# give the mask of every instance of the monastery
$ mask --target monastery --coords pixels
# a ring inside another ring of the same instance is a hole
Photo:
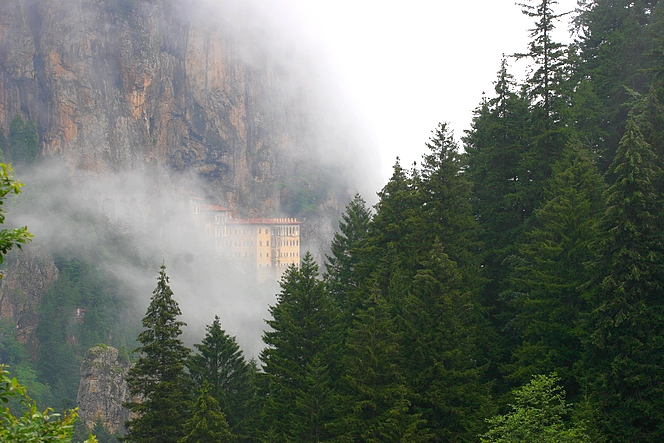
[[[246,269],[255,270],[258,281],[264,281],[274,279],[279,280],[287,268],[291,265],[300,266],[300,223],[294,218],[262,218],[240,219],[234,218],[232,209],[208,204],[203,199],[196,197],[189,197],[189,203],[191,212],[195,219],[196,224],[213,243],[214,249],[219,256],[229,258],[244,265]]]

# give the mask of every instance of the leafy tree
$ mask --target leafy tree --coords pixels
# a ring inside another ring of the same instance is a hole
[[[136,350],[140,356],[137,362],[130,370],[127,376],[128,391],[136,400],[125,404],[136,417],[126,423],[128,433],[124,440],[133,443],[176,442],[183,437],[183,427],[188,417],[190,404],[190,380],[185,371],[185,365],[190,352],[178,337],[182,334],[181,328],[185,323],[176,319],[181,313],[180,308],[174,299],[165,270],[165,265],[161,265],[157,286],[143,320],[144,331],[139,334],[138,340],[142,345]]]
[[[565,400],[565,391],[555,384],[560,380],[554,375],[537,375],[526,385],[513,391],[515,403],[510,406],[512,411],[504,415],[497,415],[487,420],[490,428],[481,438],[481,443],[539,442],[546,443],[578,443],[591,441],[586,431],[584,423],[569,423],[570,406]]]
[[[14,247],[21,249],[22,245],[30,242],[32,238],[32,234],[27,231],[27,226],[13,229],[4,229],[0,230],[0,263],[2,263],[6,254]],[[19,194],[22,184],[14,178],[12,167],[0,162],[0,224],[4,224],[6,212],[1,207],[4,203],[8,195],[13,194]]]
[[[219,404],[210,393],[212,386],[206,379],[201,388],[200,394],[195,404],[192,417],[185,424],[184,437],[179,440],[178,443],[197,443],[201,442],[218,443],[226,443],[232,441],[232,436],[227,422]]]
[[[277,304],[269,308],[273,319],[266,321],[272,329],[264,333],[263,339],[267,347],[261,352],[266,388],[265,421],[269,435],[277,441],[305,441],[310,442],[325,441],[331,437],[325,428],[325,423],[331,420],[332,411],[324,407],[330,404],[328,388],[330,381],[325,369],[334,343],[333,325],[336,321],[329,294],[323,281],[318,279],[318,267],[308,252],[303,258],[301,268],[289,267],[281,281],[281,291],[277,298]],[[318,409],[311,411],[312,404]]]
[[[7,407],[3,407],[0,411],[0,441],[6,442],[39,443],[71,442],[74,425],[78,415],[75,410],[66,410],[63,417],[59,414],[54,414],[50,407],[41,412],[32,400],[27,396],[25,387],[19,384],[17,378],[10,378],[5,366],[0,364],[0,403],[7,404],[11,398],[19,398],[23,409],[23,415],[19,417],[12,415]],[[97,443],[96,437],[92,436],[84,443]]]
[[[255,396],[255,388],[253,382],[255,375],[255,368],[246,362],[243,355],[234,337],[230,337],[221,327],[219,316],[215,316],[213,323],[207,327],[207,333],[201,343],[194,345],[198,352],[190,358],[188,366],[193,379],[201,386],[206,383],[210,385],[207,391],[220,405],[230,427],[230,431],[234,434],[234,440],[243,441],[250,438],[251,426],[253,418],[252,403]]]

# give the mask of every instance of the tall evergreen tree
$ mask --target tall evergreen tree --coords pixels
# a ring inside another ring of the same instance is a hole
[[[555,22],[567,14],[556,14],[552,8],[559,3],[555,0],[528,0],[528,3],[518,3],[523,8],[522,13],[535,20],[534,27],[530,31],[531,40],[529,44],[528,52],[516,54],[517,58],[530,58],[533,63],[533,69],[526,83],[526,87],[535,104],[543,110],[544,122],[548,130],[556,113],[560,111],[559,104],[562,86],[565,82],[565,45],[554,41],[551,34],[555,28]]]
[[[229,443],[233,441],[229,426],[221,409],[219,404],[210,393],[212,386],[206,379],[201,387],[199,396],[194,407],[192,416],[186,422],[184,428],[184,437],[179,440],[178,443]]]
[[[376,287],[364,302],[362,308],[358,313],[347,341],[344,362],[346,372],[344,377],[348,394],[342,400],[343,413],[334,425],[339,441],[376,443],[383,442],[422,442],[429,441],[431,435],[423,428],[424,422],[420,416],[411,411],[410,399],[411,395],[403,371],[400,366],[401,356],[401,334],[392,319],[389,305]]]
[[[327,257],[326,269],[330,292],[343,312],[348,318],[348,325],[353,312],[356,308],[357,301],[354,295],[361,283],[361,279],[357,267],[360,258],[359,249],[368,234],[369,225],[371,221],[371,212],[363,198],[357,193],[353,200],[348,204],[339,224],[339,231],[335,233],[331,245],[331,255]]]
[[[169,284],[164,265],[161,265],[157,286],[153,292],[150,304],[142,323],[146,329],[138,335],[138,340],[141,346],[136,350],[140,356],[137,362],[130,370],[127,376],[129,392],[135,400],[125,404],[135,416],[125,424],[129,432],[123,441],[135,443],[161,443],[176,442],[183,437],[184,424],[189,417],[191,382],[184,368],[190,352],[179,338],[186,323],[176,320],[181,312]]]
[[[657,0],[583,0],[580,4],[580,13],[575,20],[578,36],[579,60],[575,65],[576,77],[583,79],[592,79],[583,88],[578,89],[574,95],[593,96],[593,102],[585,112],[585,116],[593,119],[588,124],[592,136],[593,148],[598,149],[600,171],[606,171],[612,162],[624,133],[629,109],[625,104],[630,99],[629,90],[646,93],[653,77],[657,57],[652,57],[653,51],[658,46],[652,37],[652,31],[657,29],[652,22],[661,8]]]
[[[251,438],[253,414],[252,402],[255,396],[255,388],[253,382],[254,368],[245,361],[243,354],[234,337],[229,336],[221,327],[219,316],[215,316],[213,323],[207,326],[207,333],[201,343],[194,345],[198,352],[190,358],[188,366],[193,379],[201,386],[205,383],[210,383],[208,393],[219,403],[234,436],[232,441],[247,441]]]
[[[605,414],[601,424],[610,441],[633,442],[655,442],[664,439],[664,316],[662,234],[662,198],[659,192],[662,174],[651,148],[645,141],[633,115],[627,122],[627,127],[614,161],[609,171],[616,179],[606,192],[606,211],[602,220],[603,238],[599,246],[598,283],[591,320],[592,335],[589,345],[587,380],[593,388]]]
[[[402,353],[404,371],[411,389],[413,409],[420,413],[436,442],[472,442],[483,428],[483,420],[494,412],[490,384],[485,381],[488,359],[486,350],[482,347],[488,333],[483,314],[477,301],[473,286],[464,279],[456,263],[450,260],[440,242],[436,242],[432,247],[428,259],[422,261],[422,267],[414,277],[402,314],[404,325]]]
[[[603,182],[587,151],[578,145],[572,145],[567,149],[563,159],[553,167],[554,172],[545,193],[545,203],[536,210],[532,229],[527,232],[525,240],[519,247],[519,253],[510,259],[513,269],[510,281],[513,292],[512,304],[514,311],[513,325],[519,338],[517,347],[514,351],[509,377],[519,385],[525,385],[534,375],[555,372],[559,374],[569,393],[574,396],[577,392],[573,368],[580,357],[581,343],[579,324],[580,316],[587,308],[582,298],[581,286],[589,280],[591,273],[588,264],[594,257],[593,247],[598,235],[597,221],[601,210],[601,194],[603,190]]]
[[[326,370],[335,336],[333,329],[336,320],[330,297],[324,282],[318,278],[318,267],[309,252],[302,258],[301,268],[289,267],[281,281],[281,291],[277,298],[277,304],[269,309],[273,319],[266,321],[272,329],[264,333],[263,339],[267,347],[261,352],[266,388],[266,404],[264,410],[267,433],[275,442],[316,442],[328,440],[331,436],[324,425],[332,419],[332,410],[326,407],[331,404],[329,397],[332,393],[328,388],[331,382]],[[312,411],[312,405],[319,409]]]

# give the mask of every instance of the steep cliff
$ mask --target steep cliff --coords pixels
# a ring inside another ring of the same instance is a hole
[[[0,318],[11,318],[16,324],[16,338],[19,342],[29,345],[27,348],[34,351],[33,334],[39,320],[38,309],[43,296],[57,279],[59,272],[54,263],[51,255],[39,247],[28,246],[22,251],[12,254],[7,261],[7,266],[3,273],[3,277],[0,281]]]
[[[291,213],[300,209],[294,200],[303,193],[313,196],[325,174],[317,160],[316,145],[331,144],[319,131],[320,127],[295,76],[257,40],[248,43],[227,25],[234,17],[217,17],[210,11],[207,18],[198,3],[169,0],[3,0],[0,4],[0,122],[5,128],[16,113],[37,122],[43,156],[63,155],[73,171],[101,174],[113,171],[136,170],[157,176],[156,171],[165,171],[174,180],[178,173],[192,172],[203,179],[213,199],[257,212],[282,210]],[[328,181],[324,196],[315,196],[321,203],[347,187],[344,183],[334,186]],[[285,197],[288,208],[279,207]]]
[[[92,429],[97,420],[101,420],[107,429],[112,432],[124,430],[124,422],[129,419],[129,411],[121,405],[130,399],[124,378],[130,366],[129,363],[118,359],[119,353],[116,348],[105,346],[95,346],[87,352],[81,364],[81,379],[77,399],[77,404],[79,408],[79,416],[88,428]]]

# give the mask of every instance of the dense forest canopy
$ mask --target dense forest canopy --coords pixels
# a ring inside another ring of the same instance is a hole
[[[359,194],[347,207],[322,267],[309,255],[285,273],[275,305],[270,308],[260,361],[246,360],[235,340],[212,318],[206,334],[193,351],[183,346],[177,301],[163,267],[138,340],[137,361],[128,378],[131,391],[143,401],[128,404],[138,415],[128,423],[127,441],[340,442],[479,442],[535,441],[660,442],[664,437],[664,62],[664,7],[657,1],[581,0],[573,16],[576,39],[568,46],[552,40],[552,30],[562,22],[554,12],[555,0],[529,0],[521,6],[534,23],[524,52],[503,59],[495,81],[495,91],[477,106],[471,126],[459,145],[444,122],[434,129],[421,162],[408,170],[396,161],[391,179],[378,194],[379,202],[371,209]],[[33,366],[6,324],[0,332],[0,355],[25,375],[40,399],[71,407],[77,347],[61,339],[68,326],[59,320],[58,308],[93,295],[113,308],[75,333],[86,346],[105,339],[122,307],[113,289],[117,285],[96,268],[85,266],[73,251],[58,258],[61,276],[45,301],[39,333],[41,354]],[[19,120],[0,140],[7,157],[28,162],[35,156],[14,146],[30,146],[30,125]],[[533,68],[522,82],[517,81],[510,70],[511,57],[527,59]],[[127,330],[115,339],[129,344]],[[110,433],[99,441],[114,441]]]

